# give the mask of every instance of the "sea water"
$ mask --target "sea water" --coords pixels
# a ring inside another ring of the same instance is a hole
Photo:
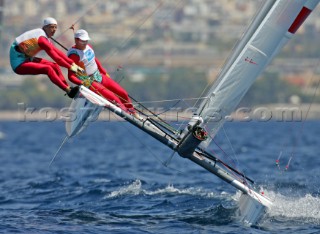
[[[44,122],[40,121],[0,122],[1,137],[0,145],[0,233],[167,233],[320,233],[320,197],[319,192],[320,164],[319,149],[320,121],[298,122],[228,122],[213,142],[209,150],[224,161],[237,168],[255,181],[255,186],[272,199],[275,205],[258,226],[247,227],[240,223],[236,215],[238,192],[231,186],[190,161],[175,154],[171,160],[172,151],[138,129],[124,122],[115,122],[99,121],[93,123],[80,135],[68,140],[64,145],[50,167],[50,161],[66,135],[63,122],[59,121]]]

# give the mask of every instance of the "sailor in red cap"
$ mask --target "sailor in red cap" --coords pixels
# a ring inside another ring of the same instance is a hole
[[[17,37],[11,46],[10,51],[10,63],[13,70],[16,74],[23,75],[31,75],[46,74],[52,82],[66,92],[69,97],[73,98],[77,92],[77,88],[71,88],[64,77],[59,66],[65,67],[73,72],[83,72],[83,69],[78,66],[63,53],[54,46],[49,39],[54,35],[57,29],[57,21],[53,18],[49,17],[44,19],[42,27],[28,31]],[[43,49],[55,62],[52,62],[42,58],[35,57],[37,53]]]

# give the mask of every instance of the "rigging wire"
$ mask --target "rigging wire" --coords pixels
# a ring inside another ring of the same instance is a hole
[[[223,131],[228,144],[232,151],[232,153],[234,157],[233,159],[230,155],[229,157],[232,161],[234,165],[234,167],[238,168],[237,167],[238,164],[239,166],[239,163],[238,158],[232,143],[231,142],[229,137],[226,131],[224,126],[222,126]]]
[[[55,38],[57,39],[61,37],[63,35],[70,29],[72,29],[74,32],[74,27],[85,15],[97,5],[100,1],[101,0],[97,0],[90,6],[92,7],[90,7],[85,10],[84,11],[81,15],[80,13],[80,17],[78,17],[76,21],[73,23],[72,24],[70,27],[61,32],[61,34]]]
[[[185,103],[188,108],[190,108],[190,105],[185,101],[192,100],[197,100],[197,98],[193,98],[175,99],[170,99],[154,101],[137,101],[136,99],[129,95],[129,96],[137,105],[142,107],[142,111],[141,110],[137,110],[141,113],[142,113],[148,117],[149,117],[149,115],[143,112],[143,110],[146,110],[149,114],[150,112],[151,116],[155,117],[160,121],[163,123],[167,124],[166,121],[161,118],[160,115],[162,115],[166,113],[172,109],[173,107],[177,105],[181,102]],[[154,113],[156,112],[152,111],[144,105],[142,104],[151,103],[157,103],[171,102],[175,101],[177,102],[170,107],[163,111],[159,113]],[[123,67],[119,66],[118,65],[117,72],[116,76],[118,79],[120,75],[119,84],[126,76],[124,72],[119,72],[122,71]],[[182,120],[183,119],[186,120],[186,119],[190,120],[190,118],[184,118],[180,116]],[[178,129],[178,132],[181,128],[181,124]],[[177,121],[179,121],[178,116],[177,117]]]
[[[198,98],[181,98],[179,99],[167,99],[152,101],[140,101],[137,103],[142,104],[151,104],[158,103],[173,102],[177,102],[175,101],[179,102],[192,101],[200,99]],[[192,106],[188,105],[187,105],[189,109]],[[206,99],[204,96],[203,98],[199,98],[202,99]]]
[[[229,147],[231,147],[234,157],[234,158],[227,153],[218,142],[217,142],[215,137],[211,137],[209,133],[209,137],[214,143],[218,148],[221,153],[228,159],[230,160],[230,162],[231,166],[227,164],[219,158],[217,153],[214,152],[214,150],[211,150],[213,155],[215,155],[215,156],[220,163],[237,178],[240,180],[242,179],[245,184],[250,188],[248,181],[249,180],[253,185],[254,181],[253,181],[247,177],[243,171],[238,170],[237,165],[239,164],[237,155],[236,154],[234,148],[226,131],[225,130],[224,126],[222,126],[222,128],[224,131],[225,138],[227,139]],[[241,177],[241,178],[239,177],[240,175]]]
[[[66,142],[68,141],[69,137],[70,136],[66,136],[64,139],[56,152],[50,162],[49,166],[50,168],[52,164],[60,151]]]
[[[142,20],[142,21],[129,36],[128,38],[127,38],[121,43],[120,48],[124,48],[130,40],[139,30],[160,8],[163,5],[164,1],[165,0],[162,0],[153,10],[147,17]],[[137,50],[139,48],[143,45],[141,43],[137,45],[125,59],[123,63],[117,67],[116,71],[119,73],[120,71],[124,70],[124,64],[128,63],[127,62],[133,55]],[[105,60],[107,60],[111,58],[112,56],[116,54],[116,52],[120,49],[114,49],[110,54]],[[178,0],[172,10],[173,12],[183,1],[181,0],[179,2]],[[151,112],[151,114],[152,114],[157,117],[160,121],[165,122],[159,118],[159,114],[157,114],[157,115]],[[143,102],[138,102],[136,101],[138,103],[145,109],[149,112],[150,112],[147,107],[146,109],[141,103]],[[126,78],[123,74],[121,77],[121,80],[117,82],[119,83],[125,78]],[[135,99],[133,97],[129,96],[131,99],[135,101]],[[165,17],[169,15],[169,12],[168,14],[163,17]]]
[[[300,128],[298,129],[299,135],[298,140],[301,140],[301,138],[305,128],[305,124],[308,118],[312,106],[315,101],[320,85],[320,79],[318,79],[316,87],[312,96],[311,101],[308,105],[308,106],[306,114],[302,120]],[[296,157],[296,152],[298,144],[296,143],[297,144],[293,144],[290,155],[289,159],[285,167],[284,171],[286,171],[289,169],[291,161]],[[281,168],[280,165],[280,159],[282,155],[282,149],[281,151],[277,160],[276,159],[276,164],[279,169]],[[315,67],[317,67],[316,68],[320,66],[320,59],[318,59],[318,61]],[[313,75],[311,77],[311,83],[313,83],[313,81],[315,78],[314,72]]]
[[[159,162],[160,162],[160,164],[169,169],[176,171],[180,174],[182,174],[182,172],[176,168],[170,167],[168,161],[170,162],[172,158],[175,151],[172,151],[172,153],[168,160],[162,161],[160,158],[160,157],[155,154],[146,143],[145,144],[141,137],[139,137],[132,132],[127,126],[127,125],[123,124],[125,125],[121,125],[126,128],[127,132],[129,132],[134,138],[139,141],[141,145],[146,148],[149,153]],[[116,118],[116,119],[120,119],[119,118],[116,114],[112,113]]]
[[[231,159],[231,163],[234,168],[237,168],[235,161],[230,156],[217,142],[214,137],[213,139],[212,139],[216,146],[219,148],[220,152],[222,152],[227,158]],[[242,174],[242,179],[245,180],[246,180],[246,178],[245,173],[241,171],[240,173]],[[227,168],[231,167],[228,164],[224,163],[222,164]],[[219,162],[222,162],[221,159],[217,158],[221,161]],[[238,173],[236,176],[239,178]],[[217,155],[216,153],[213,154]]]
[[[302,140],[301,139],[301,137],[304,131],[305,127],[305,124],[311,109],[312,104],[313,104],[320,85],[320,79],[318,79],[317,85],[314,93],[310,104],[308,106],[306,114],[303,121],[302,120],[301,126],[299,130],[299,135],[300,137],[298,139]],[[297,144],[294,144],[292,148],[291,156],[287,164],[286,169],[288,169],[290,164],[291,159],[295,156],[296,152]],[[320,60],[319,62],[317,68],[320,64]]]
[[[166,0],[162,0],[153,10],[150,14],[145,17],[142,21],[133,31],[120,45],[120,48],[124,48],[127,44],[146,22],[161,8],[165,1]],[[143,45],[141,43],[134,47],[132,51],[126,58],[122,64],[125,64],[133,55],[137,50],[139,48]],[[119,51],[119,49],[114,49],[114,50],[110,52],[110,56],[107,56],[105,60],[107,60],[109,59]],[[173,11],[184,1],[182,0],[178,0],[172,10]],[[169,15],[169,12],[168,14],[163,17],[165,17]],[[124,65],[120,66],[123,67],[123,66]]]
[[[160,8],[163,4],[164,0],[162,0],[148,16],[144,19],[142,21],[133,31],[120,45],[120,48],[124,48],[127,44],[139,30]],[[111,51],[109,56],[107,56],[105,60],[107,60],[109,59],[118,52],[119,49],[115,49]],[[128,56],[129,58],[132,54],[129,56]],[[138,45],[137,48],[139,47]]]

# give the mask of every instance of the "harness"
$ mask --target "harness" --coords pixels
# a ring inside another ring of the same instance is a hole
[[[94,81],[96,81],[100,83],[102,82],[102,77],[99,71],[98,70],[93,73],[94,74],[89,75],[83,74],[78,74],[77,72],[77,77],[81,80],[83,81],[83,85],[87,87],[88,89],[91,86]]]

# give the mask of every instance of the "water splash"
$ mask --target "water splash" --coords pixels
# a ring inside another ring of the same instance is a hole
[[[138,195],[141,191],[142,184],[140,180],[135,180],[133,183],[118,190],[111,192],[112,193],[108,195],[107,198],[114,198],[123,195],[127,194],[131,194]]]
[[[307,194],[302,197],[292,197],[271,191],[261,189],[260,191],[264,191],[265,195],[270,198],[274,205],[267,212],[267,216],[268,214],[270,220],[277,220],[281,222],[297,223],[298,222],[303,224],[306,223],[320,225],[320,197],[312,196],[311,194]],[[232,198],[236,201],[238,201],[242,193],[238,191]]]
[[[268,192],[268,196],[272,198],[274,205],[270,210],[268,214],[273,217],[285,217],[289,219],[298,219],[302,222],[309,222],[313,223],[320,224],[320,197],[316,197],[311,195],[312,194],[307,194],[303,197],[291,197],[285,196],[281,194],[277,194],[273,192]]]

